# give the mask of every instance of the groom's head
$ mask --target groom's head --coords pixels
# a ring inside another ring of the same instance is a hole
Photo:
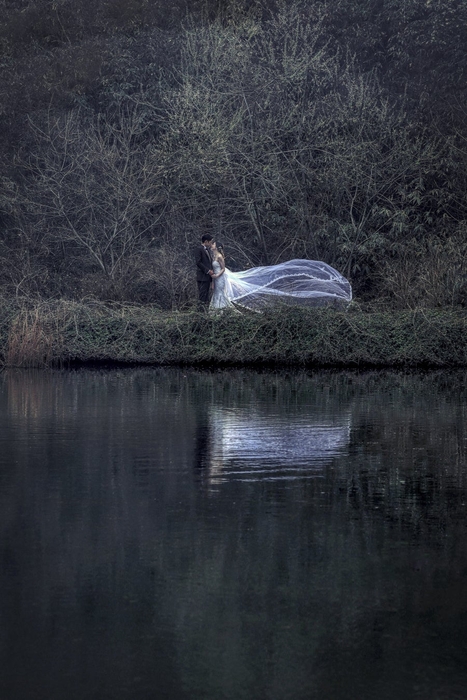
[[[212,236],[208,234],[204,234],[201,239],[203,245],[206,247],[210,248],[212,244],[213,238]]]

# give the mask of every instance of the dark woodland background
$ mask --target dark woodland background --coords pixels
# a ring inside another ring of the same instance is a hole
[[[226,245],[228,267],[238,269],[300,257],[322,259],[350,277],[357,299],[394,308],[464,306],[467,302],[467,2],[460,0],[308,0],[297,2],[269,0],[0,0],[0,293],[3,297],[85,299],[154,304],[162,309],[183,308],[195,299],[192,248],[203,232],[211,233]]]

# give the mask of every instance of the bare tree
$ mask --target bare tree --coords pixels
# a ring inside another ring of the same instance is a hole
[[[122,101],[112,115],[88,116],[76,111],[55,117],[49,116],[44,125],[31,123],[38,145],[30,156],[23,163],[26,179],[23,191],[23,202],[29,214],[30,225],[38,227],[51,244],[80,251],[91,266],[95,266],[112,280],[128,271],[133,259],[157,227],[165,206],[165,197],[160,168],[151,138],[151,122],[137,105]]]

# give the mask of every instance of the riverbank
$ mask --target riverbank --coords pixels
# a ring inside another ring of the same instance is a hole
[[[117,363],[169,365],[258,365],[271,364],[328,367],[454,367],[467,365],[467,315],[463,310],[441,309],[425,309],[413,311],[368,311],[353,303],[347,310],[278,308],[263,314],[224,312],[211,316],[196,312],[162,312],[151,307],[105,304],[94,302],[44,301],[35,303],[3,300],[0,313],[0,361],[4,366],[19,367],[66,366],[75,363],[113,362]]]

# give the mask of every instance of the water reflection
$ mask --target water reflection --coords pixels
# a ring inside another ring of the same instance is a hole
[[[130,370],[58,372],[10,372],[0,375],[0,693],[1,700],[123,699],[178,698],[281,699],[461,698],[465,696],[467,637],[467,379],[465,373],[262,373],[134,369]]]
[[[313,478],[321,474],[323,466],[345,450],[350,440],[350,414],[344,414],[327,422],[323,416],[307,415],[300,411],[289,414],[286,422],[280,413],[271,415],[262,414],[257,410],[236,410],[213,406],[209,413],[209,437],[206,441],[206,452],[211,484],[216,484],[231,478],[246,481],[254,481],[258,479],[283,480],[302,478]]]
[[[345,399],[338,406],[328,395],[329,386],[324,389],[315,381],[305,375],[297,374],[287,377],[256,375],[239,371],[227,373],[216,373],[197,378],[209,393],[209,400],[202,403],[196,417],[196,434],[194,456],[194,468],[203,477],[205,485],[212,487],[227,481],[292,480],[322,477],[323,467],[338,455],[344,453],[350,438],[350,410]]]

